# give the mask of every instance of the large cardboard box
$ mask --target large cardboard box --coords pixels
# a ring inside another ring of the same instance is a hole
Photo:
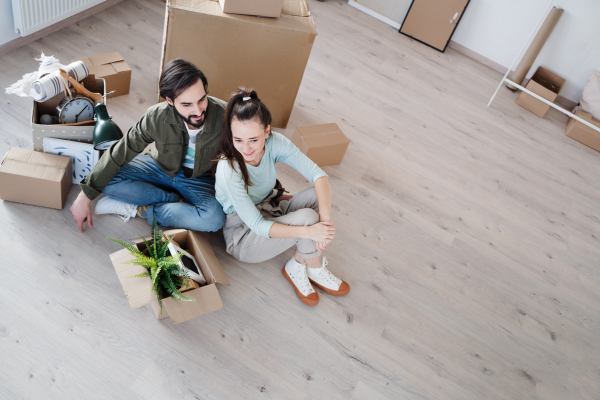
[[[174,240],[185,250],[193,255],[209,284],[186,292],[185,296],[194,297],[196,301],[181,302],[170,297],[163,299],[163,309],[161,315],[156,295],[152,290],[152,282],[150,278],[128,278],[133,275],[145,272],[146,268],[136,265],[122,265],[122,263],[133,258],[126,249],[121,250],[110,255],[112,263],[132,309],[136,309],[145,305],[150,304],[157,318],[162,319],[169,316],[175,324],[224,308],[224,306],[217,289],[216,283],[230,285],[227,278],[207,239],[196,232],[180,229],[163,232],[170,237],[175,235]],[[145,246],[142,238],[132,240],[139,249],[143,250]],[[150,240],[151,236],[146,236],[145,240]]]
[[[114,97],[129,94],[132,70],[124,60],[118,51],[109,53],[76,59],[71,61],[83,61],[92,75],[93,73],[97,78],[101,78],[105,79],[107,93],[115,91],[111,96]]]
[[[283,4],[283,0],[218,0],[224,13],[242,14],[247,15],[270,17],[279,17],[281,13]]]
[[[539,67],[527,84],[525,88],[545,99],[551,102],[555,101],[563,87],[566,80],[542,67]],[[543,118],[550,108],[551,107],[530,95],[524,92],[521,92],[516,101],[516,103],[540,117]]]
[[[43,152],[43,141],[44,137],[49,137],[91,143],[92,139],[95,122],[88,123],[43,125],[38,122],[41,115],[46,114],[54,115],[57,106],[66,95],[62,93],[42,103],[33,102],[31,125],[32,129],[33,150]],[[100,79],[90,75],[81,82],[85,88],[93,92],[102,94],[106,93],[105,80],[100,78]]]
[[[161,66],[176,58],[183,58],[194,63],[207,76],[209,94],[226,101],[240,85],[257,90],[258,96],[269,108],[273,117],[272,126],[286,128],[316,35],[314,23],[304,0],[284,0],[281,17],[277,19],[224,13],[218,2],[202,0],[169,0],[167,7]]]
[[[349,143],[349,141],[340,129],[338,125],[334,123],[329,124],[315,125],[309,126],[297,127],[294,132],[291,141],[305,154],[320,167],[332,165],[336,165],[341,163]]]
[[[0,166],[0,200],[16,202],[59,209],[63,208],[72,183],[72,163],[70,157],[41,153],[29,150],[10,147]]]
[[[567,125],[566,131],[566,135],[600,152],[600,132],[599,132],[580,122],[573,118],[570,118]],[[583,119],[600,128],[600,121],[595,119],[588,113],[581,111],[577,111],[573,114]]]

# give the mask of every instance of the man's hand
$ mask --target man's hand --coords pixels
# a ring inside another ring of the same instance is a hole
[[[70,209],[74,218],[77,223],[80,232],[84,232],[83,228],[83,224],[86,220],[89,226],[89,227],[93,227],[91,206],[90,205],[91,201],[82,190],[74,202]]]

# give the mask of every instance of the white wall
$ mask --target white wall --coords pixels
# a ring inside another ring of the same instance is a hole
[[[565,10],[562,16],[538,57],[527,77],[531,76],[537,67],[541,65],[567,79],[561,95],[577,103],[592,69],[600,70],[600,0],[555,0],[553,4]],[[457,43],[503,66],[508,68],[519,50],[549,3],[549,0],[471,0],[452,38]],[[395,3],[399,0],[358,0],[360,4],[368,3],[373,10],[399,23],[404,19],[403,15],[386,15],[391,9],[386,3]]]
[[[11,0],[0,0],[0,45],[2,45],[17,38],[22,37],[14,32],[14,25],[12,8],[12,4]]]
[[[577,103],[592,69],[600,70],[600,0],[555,0],[553,5],[563,8],[564,12],[529,73],[528,79],[540,64],[567,80],[561,95]],[[549,0],[471,0],[469,5],[453,36],[452,40],[508,68],[548,4]]]

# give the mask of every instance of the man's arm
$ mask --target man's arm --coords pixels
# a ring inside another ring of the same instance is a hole
[[[152,134],[154,126],[151,115],[147,112],[127,133],[123,138],[113,145],[105,152],[96,165],[88,175],[80,184],[82,190],[74,202],[70,209],[78,225],[79,230],[83,233],[83,223],[87,221],[89,226],[93,228],[91,207],[90,202],[99,196],[104,188],[114,177],[123,166],[132,160],[145,149],[147,145],[154,141]]]

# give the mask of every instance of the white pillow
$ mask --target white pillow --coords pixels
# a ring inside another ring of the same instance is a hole
[[[589,76],[588,82],[584,89],[581,97],[579,106],[576,107],[576,110],[581,110],[587,113],[591,114],[594,119],[600,120],[600,72],[593,69]]]

